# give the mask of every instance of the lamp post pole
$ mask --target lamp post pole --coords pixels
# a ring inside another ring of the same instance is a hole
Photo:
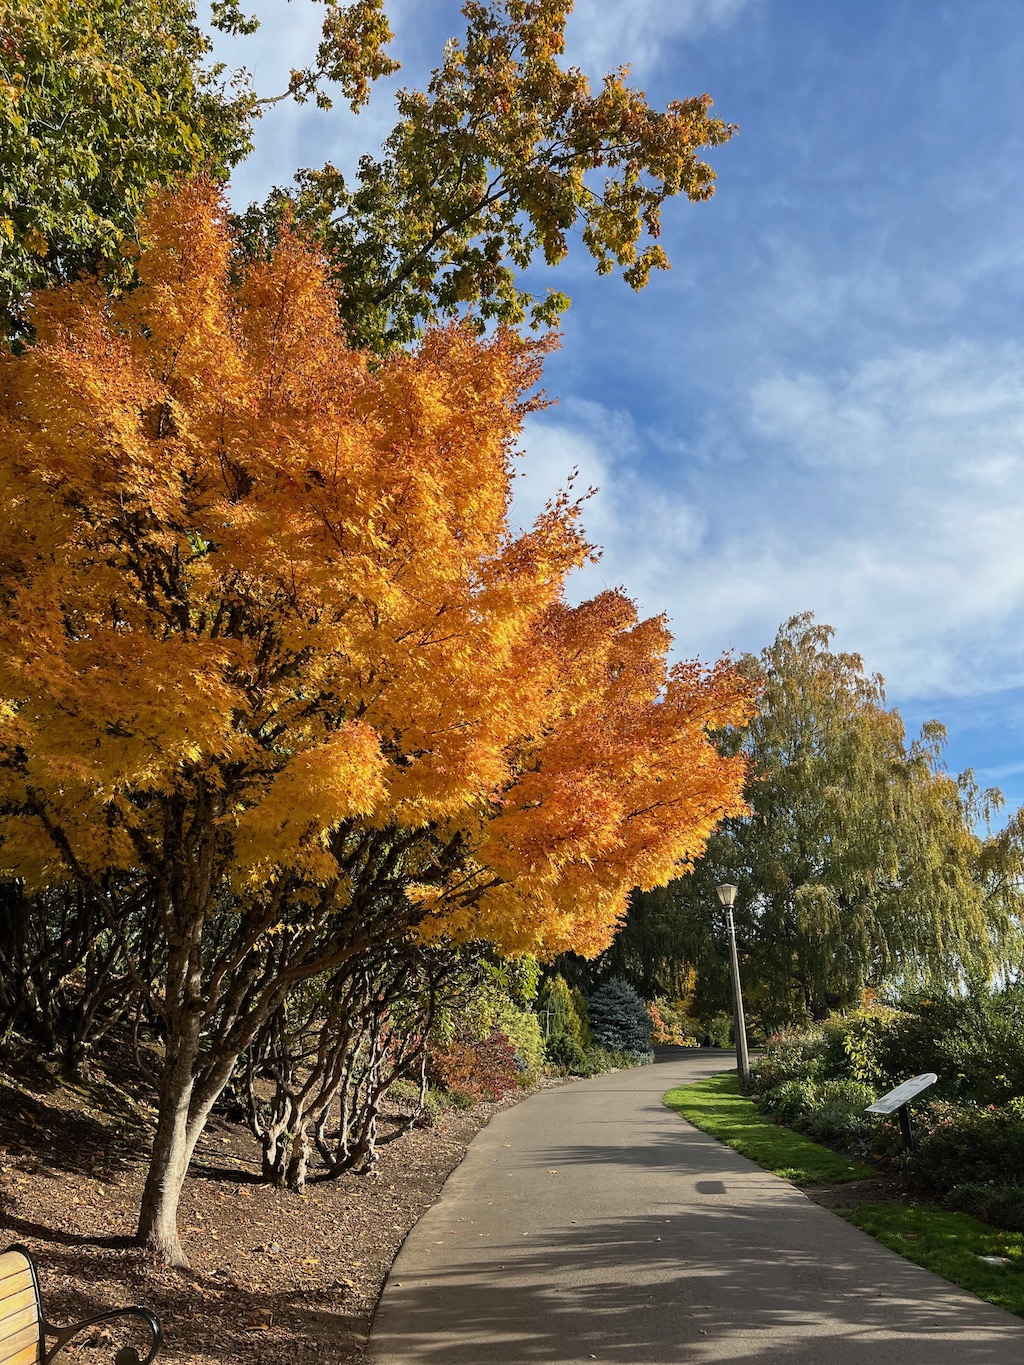
[[[737,1068],[743,1085],[746,1086],[749,1080],[749,1062],[741,988],[733,908],[738,888],[730,883],[716,887],[719,902],[725,908],[729,940],[735,1038],[737,1054]]]

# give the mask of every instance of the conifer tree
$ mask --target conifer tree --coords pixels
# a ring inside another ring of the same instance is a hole
[[[638,1058],[648,1059],[651,1052],[652,1025],[650,1015],[636,991],[629,983],[621,979],[611,979],[598,988],[590,998],[588,1005],[589,1022],[594,1041],[608,1050],[626,1053]]]

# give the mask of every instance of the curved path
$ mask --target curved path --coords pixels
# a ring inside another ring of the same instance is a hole
[[[665,1109],[660,1098],[668,1088],[723,1070],[730,1057],[702,1052],[544,1092],[495,1117],[476,1138],[436,1204],[412,1231],[392,1269],[370,1337],[373,1365],[651,1365],[761,1362],[804,1365],[1023,1365],[1024,1321],[982,1302],[908,1262]]]

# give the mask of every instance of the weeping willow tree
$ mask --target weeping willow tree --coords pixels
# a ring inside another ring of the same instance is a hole
[[[855,1005],[865,987],[934,985],[987,977],[1019,957],[1021,839],[1024,823],[1019,816],[992,839],[976,833],[1002,801],[999,792],[980,792],[970,772],[953,777],[944,768],[945,729],[936,721],[928,724],[909,742],[900,713],[887,705],[882,677],[866,673],[859,655],[831,651],[833,630],[805,613],[784,623],[773,644],[745,665],[761,674],[761,711],[743,735],[735,736],[752,758],[748,816],[731,820],[715,835],[693,873],[656,892],[634,895],[628,920],[602,965],[664,991],[687,963],[698,968],[698,993],[711,1005],[726,1000],[725,943],[713,887],[722,880],[738,883],[737,922],[744,958],[744,992],[767,1026]]]

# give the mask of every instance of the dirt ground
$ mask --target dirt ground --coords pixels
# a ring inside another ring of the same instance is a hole
[[[40,1062],[24,1057],[0,1071],[0,1250],[14,1241],[25,1245],[38,1260],[45,1313],[59,1325],[120,1305],[139,1304],[154,1310],[164,1326],[166,1345],[160,1358],[186,1365],[256,1365],[311,1361],[347,1365],[362,1362],[371,1316],[389,1267],[410,1228],[432,1203],[476,1132],[502,1104],[445,1114],[432,1128],[416,1129],[385,1148],[374,1173],[309,1184],[303,1196],[279,1192],[259,1182],[258,1144],[242,1125],[215,1118],[203,1136],[182,1198],[180,1228],[192,1266],[187,1272],[160,1267],[130,1245],[144,1177],[152,1109],[143,1088],[115,1070],[87,1084],[66,1087]],[[105,1335],[59,1358],[110,1364],[112,1348],[130,1337]]]

